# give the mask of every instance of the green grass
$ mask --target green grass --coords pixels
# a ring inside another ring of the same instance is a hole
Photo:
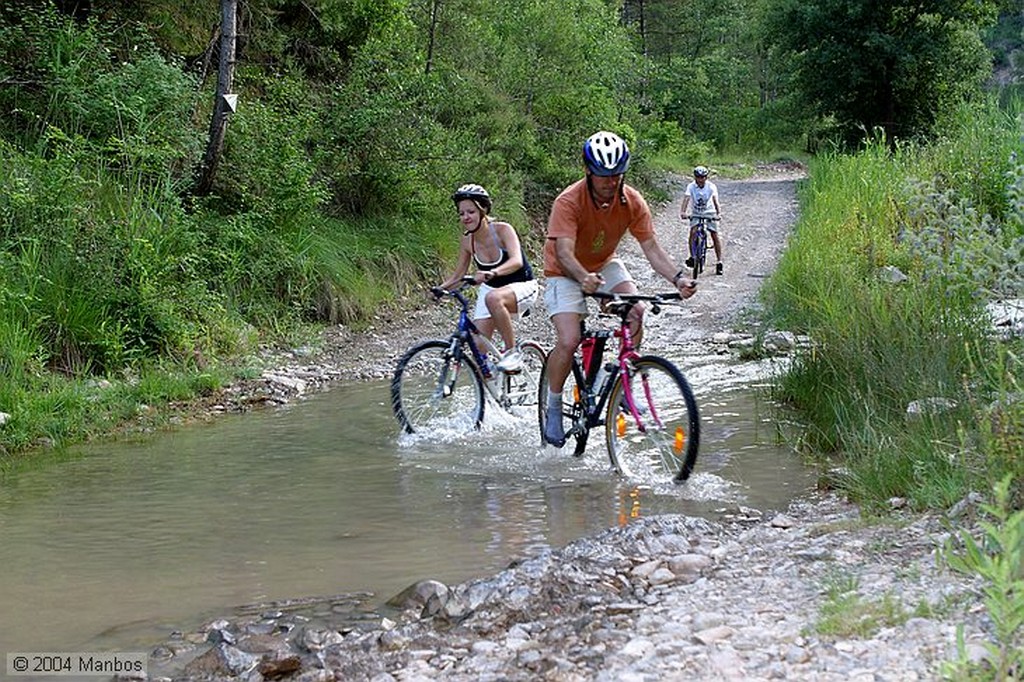
[[[888,592],[877,599],[868,599],[858,592],[859,584],[856,578],[845,574],[837,574],[828,579],[824,588],[826,599],[812,628],[814,632],[821,636],[837,640],[855,638],[869,638],[884,628],[897,626],[906,622],[911,616],[903,607],[898,598]]]
[[[1018,272],[1020,240],[1024,238],[1024,203],[1016,189],[1024,180],[1024,170],[1013,165],[1009,150],[1024,151],[1018,128],[1002,113],[977,110],[956,118],[963,139],[945,139],[928,146],[869,144],[859,154],[822,156],[811,163],[808,181],[801,186],[802,213],[788,247],[764,291],[767,325],[810,335],[814,343],[772,387],[775,398],[796,407],[807,423],[801,446],[849,472],[838,483],[853,499],[881,510],[891,496],[906,497],[916,509],[944,508],[1006,472],[1024,473],[1019,409],[1011,398],[995,418],[990,405],[1013,395],[1023,370],[1017,343],[998,342],[992,335],[980,304],[998,292],[1024,292],[1024,272]],[[991,179],[1001,198],[966,181],[959,170],[966,159]],[[908,416],[908,405],[920,400],[945,402],[947,407],[917,419]],[[908,277],[896,285],[877,276],[882,267],[896,267]],[[963,128],[969,123],[979,130],[973,135]],[[993,418],[1005,426],[994,432]]]

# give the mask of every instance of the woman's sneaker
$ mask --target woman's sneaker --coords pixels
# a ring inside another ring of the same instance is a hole
[[[718,275],[722,275],[723,273],[723,264],[719,261],[716,265],[715,274]]]
[[[521,353],[516,349],[513,348],[504,354],[503,358],[496,364],[499,370],[508,374],[519,373],[522,369],[523,362]]]

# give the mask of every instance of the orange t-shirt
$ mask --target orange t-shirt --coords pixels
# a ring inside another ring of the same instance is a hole
[[[566,188],[555,200],[549,217],[546,243],[544,249],[544,276],[565,276],[558,263],[555,248],[555,240],[559,237],[575,237],[575,255],[581,265],[590,272],[597,272],[611,260],[619,243],[627,230],[641,243],[654,235],[650,209],[641,194],[628,184],[624,186],[625,205],[616,197],[608,208],[599,208],[590,196],[585,177]]]

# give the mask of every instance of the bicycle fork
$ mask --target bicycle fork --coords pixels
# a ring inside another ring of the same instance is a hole
[[[460,373],[462,365],[462,361],[457,349],[457,341],[453,341],[445,355],[438,381],[437,386],[432,397],[438,401],[448,397],[452,394]]]
[[[638,431],[646,435],[649,430],[662,430],[664,426],[652,396],[651,388],[646,373],[641,371],[638,375],[632,370],[627,370],[623,384],[624,408],[629,411],[637,426]],[[633,391],[633,380],[634,376],[639,376],[643,392],[644,403],[638,407]],[[620,436],[624,435],[625,429],[625,415],[622,411],[617,418],[616,428]],[[645,414],[648,418],[645,423]]]
[[[636,375],[631,369],[626,376],[630,378],[639,376],[643,391],[644,404],[638,407],[634,399],[632,381],[624,381],[623,391],[627,407],[636,424],[638,431],[655,444],[663,466],[670,469],[678,466],[678,459],[682,454],[686,442],[685,431],[678,427],[672,435],[668,433],[653,396],[651,386],[647,374],[642,370]],[[617,433],[620,438],[625,436],[627,425],[624,413],[620,412],[617,416],[615,425]],[[648,418],[646,424],[643,417],[646,411]]]

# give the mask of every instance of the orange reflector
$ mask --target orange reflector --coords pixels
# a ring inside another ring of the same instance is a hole
[[[679,455],[682,451],[684,446],[685,440],[685,435],[684,431],[682,427],[677,427],[675,432],[674,443],[674,451]]]
[[[580,391],[578,386],[574,386],[573,389],[573,393],[574,403],[578,403],[580,400]]]
[[[616,432],[619,437],[624,437],[626,432],[626,420],[624,414],[620,412],[616,419]]]

